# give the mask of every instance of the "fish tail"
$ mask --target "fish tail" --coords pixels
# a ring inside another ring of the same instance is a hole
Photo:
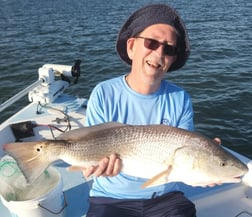
[[[25,177],[28,184],[34,182],[53,161],[44,154],[45,150],[43,150],[44,144],[44,142],[21,142],[17,143],[11,143],[3,145],[3,150],[6,152],[16,160],[17,164]]]

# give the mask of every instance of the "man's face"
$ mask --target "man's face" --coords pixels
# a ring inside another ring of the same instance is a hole
[[[135,38],[130,38],[127,43],[127,48],[128,54],[132,62],[132,72],[138,74],[145,83],[151,85],[160,84],[160,82],[171,65],[176,59],[176,55],[169,55],[170,47],[171,46],[176,46],[176,42],[177,36],[176,31],[173,27],[166,24],[155,24],[148,27],[143,31]],[[148,40],[150,39],[154,39],[154,41]],[[170,46],[166,47],[167,43]],[[153,48],[153,42],[155,46]]]

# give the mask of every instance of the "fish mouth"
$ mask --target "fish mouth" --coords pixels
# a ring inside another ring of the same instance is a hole
[[[241,181],[241,177],[234,177],[233,179],[234,183],[242,182]]]
[[[236,176],[238,177],[229,178],[231,177],[228,178],[228,177],[225,179],[219,182],[222,183],[238,183],[242,181],[240,180],[242,180],[240,176]]]

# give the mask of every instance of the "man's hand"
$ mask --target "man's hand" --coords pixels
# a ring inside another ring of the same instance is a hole
[[[114,154],[109,155],[111,156],[102,159],[99,163],[99,165],[87,167],[88,168],[76,166],[72,166],[68,167],[68,171],[82,171],[84,176],[87,177],[93,175],[97,177],[102,176],[108,176],[110,177],[115,176],[121,171],[122,165],[122,161],[119,156],[120,155]]]
[[[221,139],[217,137],[212,140],[216,143],[216,144],[221,145]]]

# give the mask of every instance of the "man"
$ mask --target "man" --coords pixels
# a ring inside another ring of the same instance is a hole
[[[166,73],[181,68],[185,63],[188,58],[190,52],[188,36],[184,25],[181,19],[175,10],[164,4],[154,4],[142,8],[133,13],[124,24],[119,32],[116,47],[118,53],[122,60],[131,65],[131,70],[128,74],[99,83],[93,90],[88,103],[86,125],[88,126],[106,122],[114,121],[129,124],[139,125],[152,124],[165,124],[188,130],[194,130],[193,119],[193,110],[190,96],[181,88],[163,79]],[[113,154],[109,157],[102,159],[99,166],[94,166],[86,169],[83,173],[87,176],[94,174],[94,181],[90,193],[90,206],[86,217],[125,217],[142,216],[169,217],[173,216],[180,217],[195,217],[196,213],[194,204],[186,198],[179,190],[177,183],[171,183],[150,188],[142,189],[140,187],[146,180],[141,178],[129,176],[120,172],[121,166],[120,156]]]

